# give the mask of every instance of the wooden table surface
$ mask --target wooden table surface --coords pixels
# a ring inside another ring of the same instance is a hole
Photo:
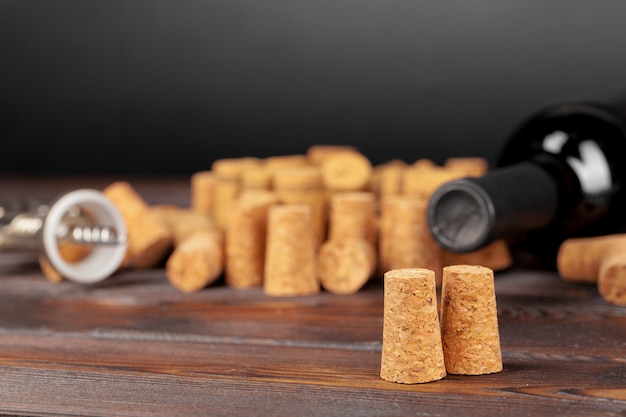
[[[259,290],[233,290],[219,282],[195,294],[182,294],[168,284],[163,269],[121,272],[95,286],[82,286],[68,282],[53,285],[43,278],[31,256],[2,253],[0,257],[0,415],[179,416],[409,416],[626,416],[626,309],[607,304],[593,287],[565,283],[553,272],[518,267],[495,275],[504,372],[481,376],[450,376],[428,384],[404,385],[385,382],[379,378],[382,330],[382,285],[375,279],[356,295],[344,296],[327,293],[299,298],[271,298]],[[82,187],[102,188],[112,180],[101,178],[1,178],[0,194],[44,200],[60,192]],[[129,179],[149,203],[188,204],[189,188],[186,179]]]

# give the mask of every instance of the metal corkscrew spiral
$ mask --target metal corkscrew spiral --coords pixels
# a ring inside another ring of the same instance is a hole
[[[126,253],[126,227],[122,217],[115,206],[100,191],[88,189],[79,189],[65,194],[50,204],[18,203],[13,202],[0,206],[0,250],[25,251],[36,251],[43,255],[60,274],[70,280],[81,283],[94,283],[105,279],[118,269]],[[81,245],[90,245],[92,249],[88,256],[80,261],[71,263],[64,260],[59,251],[58,244],[61,240]]]

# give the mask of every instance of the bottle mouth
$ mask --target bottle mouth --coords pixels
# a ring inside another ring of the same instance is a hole
[[[490,198],[482,188],[470,181],[461,179],[449,182],[438,188],[430,199],[427,212],[428,222],[431,233],[438,244],[445,249],[458,253],[470,252],[481,248],[490,242],[495,210]]]

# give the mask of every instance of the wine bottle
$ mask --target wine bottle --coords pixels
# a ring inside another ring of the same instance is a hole
[[[559,104],[542,109],[521,123],[508,140],[494,168],[482,177],[460,179],[443,184],[431,197],[428,209],[429,226],[435,240],[445,249],[461,253],[476,250],[498,239],[506,239],[523,250],[534,254],[543,263],[554,265],[559,245],[565,238],[607,234],[622,231],[626,218],[626,160],[626,106],[587,102],[572,102]]]

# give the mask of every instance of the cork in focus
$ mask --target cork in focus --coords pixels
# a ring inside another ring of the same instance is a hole
[[[409,268],[386,271],[384,275],[384,314],[381,368],[380,375],[382,379],[391,382],[409,384],[432,382],[444,378],[446,374],[438,314],[434,271],[421,268]]]
[[[446,370],[451,374],[478,375],[499,372],[503,369],[500,344],[493,270],[482,266],[462,265],[444,266],[443,273],[441,303],[441,329]]]

